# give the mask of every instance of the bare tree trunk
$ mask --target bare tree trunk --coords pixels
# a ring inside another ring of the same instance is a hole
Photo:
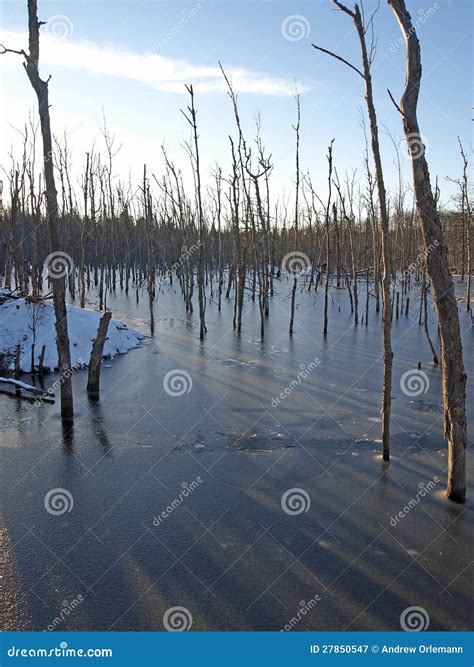
[[[147,282],[148,302],[150,318],[150,333],[152,337],[155,331],[154,308],[154,288],[155,284],[154,261],[152,249],[152,237],[153,221],[152,204],[150,191],[146,176],[146,165],[144,166],[143,185],[144,210],[147,250]]]
[[[417,106],[422,72],[420,47],[415,28],[403,0],[388,0],[399,23],[407,45],[407,76],[405,89],[400,103],[403,125],[412,160],[413,180],[418,212],[421,223],[426,254],[427,270],[432,282],[434,299],[438,315],[443,379],[444,428],[448,444],[448,479],[446,495],[454,501],[464,502],[466,493],[466,465],[467,427],[465,411],[466,385],[458,310],[453,282],[450,273],[446,247],[444,243],[440,219],[435,198],[432,191],[428,166],[424,153],[417,116]]]
[[[389,238],[389,221],[386,200],[386,196],[380,152],[377,120],[372,89],[372,81],[370,67],[370,57],[367,51],[365,36],[365,32],[359,8],[356,4],[353,18],[359,37],[362,54],[364,76],[366,87],[366,99],[371,131],[371,143],[377,182],[381,222],[381,236],[383,271],[382,286],[383,326],[383,345],[384,367],[381,411],[382,415],[382,438],[383,460],[389,460],[390,419],[393,355],[391,339],[390,261]]]
[[[362,57],[363,72],[340,57],[320,47],[313,45],[317,49],[337,58],[357,72],[365,82],[366,94],[365,96],[371,129],[371,145],[375,168],[381,220],[381,225],[383,274],[382,285],[383,309],[383,348],[384,368],[381,411],[382,417],[382,451],[384,460],[389,460],[389,443],[393,354],[391,344],[391,310],[390,287],[391,274],[390,267],[389,232],[389,221],[379,142],[377,119],[373,96],[371,70],[371,65],[374,49],[373,42],[368,52],[366,41],[366,30],[358,4],[354,5],[354,11],[350,10],[337,0],[333,0],[334,4],[342,11],[350,16],[355,26],[359,39]]]
[[[346,219],[348,227],[351,265],[351,269],[353,284],[353,291],[354,313],[355,325],[358,325],[359,319],[358,291],[357,276],[357,270],[355,256],[355,248],[353,224],[354,220],[352,208],[352,192],[350,192],[350,208],[349,215],[346,215]]]
[[[425,333],[433,358],[433,363],[438,364],[439,362],[437,354],[433,344],[429,333],[428,322],[428,309],[427,288],[425,274],[425,270],[423,270],[422,287],[422,298],[424,314],[423,317],[423,324]]]
[[[97,335],[94,341],[89,362],[87,391],[90,395],[95,396],[99,395],[101,362],[102,362],[103,350],[106,340],[109,323],[112,316],[111,312],[107,311],[102,316],[100,320]]]
[[[458,137],[463,164],[463,175],[461,183],[461,203],[462,213],[466,222],[464,236],[464,242],[467,254],[466,281],[466,311],[470,313],[471,307],[471,276],[472,272],[471,257],[471,236],[472,214],[468,183],[468,161],[462,143]]]
[[[37,16],[37,0],[28,0],[29,44],[29,54],[23,53],[25,60],[25,69],[31,84],[37,96],[41,129],[43,142],[43,152],[48,224],[51,250],[53,255],[61,256],[61,246],[59,238],[58,206],[53,164],[52,136],[50,123],[49,106],[48,80],[44,81],[40,78],[38,69],[39,61],[39,35],[40,23]],[[70,353],[65,295],[65,275],[57,276],[51,270],[50,277],[52,282],[53,300],[56,320],[55,324],[60,378],[61,416],[64,421],[73,421],[73,402],[70,361]]]
[[[85,234],[88,216],[89,165],[90,155],[86,152],[86,163],[83,188],[84,208],[84,218],[81,233],[81,247],[79,273],[80,297],[80,307],[85,308],[86,289],[85,274]]]
[[[183,114],[188,121],[192,129],[193,135],[194,150],[193,155],[193,166],[195,171],[196,183],[196,195],[198,214],[198,227],[199,245],[197,263],[197,272],[198,292],[200,323],[200,340],[203,341],[207,330],[205,323],[206,295],[205,296],[203,256],[204,250],[204,220],[201,190],[201,183],[200,162],[196,113],[194,102],[194,93],[192,85],[186,85],[186,89],[190,95],[191,104],[188,108],[189,116],[183,112]]]
[[[331,248],[330,243],[330,214],[332,195],[332,182],[333,160],[332,147],[333,149],[334,138],[329,145],[327,158],[328,162],[328,198],[325,213],[326,243],[326,276],[324,298],[324,314],[323,335],[326,336],[328,332],[328,301],[330,277],[330,260],[331,262],[330,252]]]
[[[294,228],[294,248],[295,254],[298,250],[298,230],[299,208],[300,173],[299,158],[300,130],[300,101],[299,96],[296,96],[297,108],[297,122],[294,128],[296,135],[296,184],[295,205]],[[295,308],[295,303],[298,280],[297,272],[295,270],[293,278],[293,283],[291,295],[291,307],[290,316],[289,335],[293,334]]]
[[[239,240],[238,251],[239,251],[238,260],[238,283],[235,288],[236,298],[237,332],[240,334],[242,325],[242,317],[244,298],[246,271],[246,238]],[[239,232],[237,227],[237,229],[237,235]]]

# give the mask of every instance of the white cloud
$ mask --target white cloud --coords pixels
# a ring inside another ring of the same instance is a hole
[[[185,92],[184,83],[193,84],[197,93],[206,93],[226,90],[226,85],[219,67],[193,64],[183,60],[168,58],[155,53],[137,53],[107,46],[101,46],[87,42],[79,42],[69,39],[58,39],[46,33],[41,38],[41,47],[40,60],[43,70],[47,65],[64,69],[77,69],[139,82],[159,90],[170,92]],[[273,77],[244,68],[228,67],[224,65],[228,75],[236,92],[278,96],[290,96],[295,94],[295,82],[284,77]],[[26,33],[13,32],[1,29],[0,34],[0,42],[8,47],[17,49],[26,48],[28,42]],[[310,89],[306,86],[298,86],[298,92],[303,93]],[[10,61],[15,56],[7,56]],[[2,61],[8,58],[3,56]]]

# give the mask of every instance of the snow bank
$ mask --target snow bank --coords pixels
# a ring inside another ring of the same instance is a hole
[[[31,372],[31,352],[33,341],[35,342],[35,365],[38,365],[42,345],[46,346],[44,361],[44,367],[52,370],[58,367],[54,310],[52,300],[35,304],[28,302],[22,299],[10,299],[0,305],[0,353],[14,357],[17,344],[21,345],[21,369],[25,372]],[[76,366],[86,366],[89,360],[93,341],[96,335],[101,313],[69,305],[67,306],[71,356],[71,365]],[[107,339],[104,348],[104,357],[113,357],[138,346],[143,337],[141,333],[128,327],[118,320],[111,319],[109,326]],[[13,360],[9,359],[9,365],[13,367]]]

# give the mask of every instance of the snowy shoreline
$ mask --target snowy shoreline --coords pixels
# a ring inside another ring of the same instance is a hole
[[[32,369],[32,347],[34,344],[34,365],[38,366],[42,347],[45,346],[43,368],[52,371],[58,368],[54,309],[52,301],[42,301],[38,303],[32,303],[22,298],[8,299],[0,305],[0,352],[4,357],[5,368],[13,369],[16,346],[20,344],[20,365],[22,372],[29,373]],[[93,341],[96,335],[101,313],[97,311],[83,309],[73,305],[67,305],[71,358],[71,366],[76,367],[87,367],[89,360]],[[138,346],[145,336],[141,333],[129,327],[119,320],[111,319],[103,354],[103,358],[112,358],[119,354],[123,354]]]

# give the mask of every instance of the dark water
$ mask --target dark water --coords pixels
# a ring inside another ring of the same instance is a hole
[[[380,457],[379,397],[381,381],[380,315],[371,310],[368,327],[353,325],[345,292],[333,289],[329,312],[330,322],[328,339],[322,337],[322,295],[299,294],[294,337],[287,336],[290,286],[285,281],[272,301],[265,342],[260,342],[258,304],[246,302],[242,336],[232,333],[232,303],[224,301],[221,314],[214,303],[207,306],[208,336],[200,345],[197,312],[187,320],[179,293],[160,294],[156,305],[157,333],[137,349],[104,365],[101,402],[90,403],[85,392],[86,372],[76,372],[74,379],[77,418],[71,432],[63,432],[56,404],[39,406],[1,394],[1,609],[3,629],[43,630],[49,626],[75,630],[164,630],[163,615],[169,607],[184,606],[192,617],[194,630],[278,630],[298,615],[294,630],[400,630],[400,614],[411,605],[426,609],[432,630],[469,628],[470,558],[467,539],[473,511],[444,499],[446,447],[442,438],[441,373],[432,363],[413,295],[411,316],[393,321],[394,361],[392,462],[384,464]],[[115,315],[147,331],[145,299],[137,306],[134,293],[109,299]],[[415,370],[419,361],[428,381],[425,393],[408,397],[399,384],[404,373]],[[52,514],[45,509],[45,495],[55,488],[68,491],[74,503],[70,512]],[[292,488],[305,491],[307,511],[290,515],[282,509],[282,495]],[[461,312],[467,372],[473,372],[473,336],[470,320]],[[319,594],[320,598],[305,614],[297,613]],[[405,507],[405,517],[392,520]],[[434,319],[430,326],[436,342]]]

